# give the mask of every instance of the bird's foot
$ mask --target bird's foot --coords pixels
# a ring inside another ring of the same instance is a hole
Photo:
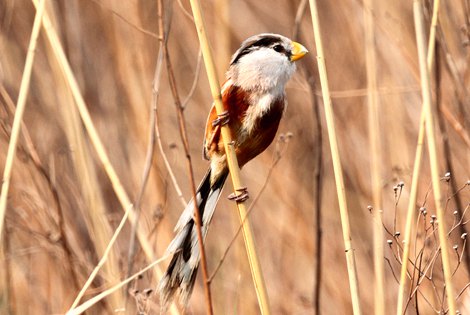
[[[246,201],[249,197],[249,193],[248,192],[247,187],[242,187],[238,189],[236,189],[236,193],[233,193],[228,196],[228,199],[231,200],[238,202],[242,202]]]
[[[226,125],[229,121],[230,120],[230,116],[228,111],[225,111],[220,114],[218,114],[216,119],[214,119],[213,123],[212,121],[212,125],[213,127]]]

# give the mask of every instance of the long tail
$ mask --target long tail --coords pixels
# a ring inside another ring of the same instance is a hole
[[[200,254],[198,241],[194,218],[194,200],[191,200],[186,207],[181,215],[175,228],[176,236],[167,248],[167,253],[174,253],[171,261],[164,276],[161,280],[159,286],[161,305],[164,310],[179,289],[180,302],[183,306],[187,305],[194,286],[200,259]],[[210,168],[200,184],[196,194],[197,205],[202,219],[202,233],[204,240],[205,238],[221,192],[228,174],[227,172],[221,175],[211,187],[210,181],[211,173]]]

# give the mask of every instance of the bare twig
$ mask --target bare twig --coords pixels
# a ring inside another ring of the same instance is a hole
[[[202,63],[202,53],[200,49],[199,51],[197,61],[193,83],[189,92],[188,93],[188,94],[182,103],[182,107],[184,110],[187,106],[187,105],[191,99],[196,89],[200,73],[200,71]]]
[[[142,33],[152,37],[156,39],[158,39],[158,35],[142,27],[137,25],[129,20],[128,19],[117,12],[109,8],[102,3],[96,0],[90,0],[93,2],[97,5],[101,7],[103,9],[108,11],[126,23]]]
[[[446,125],[443,118],[448,116],[437,115],[438,124],[442,138],[444,158],[445,158],[446,171],[451,173],[451,177],[449,180],[449,187],[452,191],[457,207],[457,211],[460,216],[462,216],[463,203],[460,197],[456,182],[452,175],[454,174],[454,166],[452,160],[452,155],[451,146],[448,135]],[[436,92],[436,106],[442,113],[446,110],[441,97],[442,86],[441,67],[441,59],[437,58],[435,70]],[[462,252],[462,257],[465,257],[465,266],[468,272],[470,269],[470,252],[468,251]],[[468,231],[464,225],[459,225],[460,234],[468,233]],[[439,52],[440,44],[436,48],[436,55],[439,56]]]
[[[183,207],[186,207],[187,203],[184,198],[182,191],[178,183],[175,175],[170,164],[167,156],[163,147],[160,131],[159,124],[158,108],[157,107],[156,114],[156,123],[155,128],[156,136],[156,140],[166,168],[170,177],[177,194],[178,198],[180,201]]]
[[[185,121],[184,112],[177,89],[176,81],[173,70],[167,43],[166,43],[163,31],[164,27],[163,16],[163,0],[158,0],[158,18],[160,36],[162,39],[163,49],[166,61],[167,69],[171,91],[174,99],[175,106],[177,111],[179,128],[180,134],[184,149],[187,161],[188,173],[193,200],[196,200],[196,189],[193,169],[192,165],[188,138]],[[204,287],[206,302],[207,314],[213,314],[210,286],[208,279],[208,275],[206,257],[202,233],[201,229],[202,225],[202,219],[198,207],[197,202],[194,202],[194,216],[196,225],[196,229],[201,260],[200,264],[202,271],[204,282]]]
[[[150,172],[154,157],[154,152],[156,137],[155,133],[156,121],[156,114],[160,83],[163,58],[163,51],[161,45],[160,46],[152,88],[152,98],[150,106],[149,133],[149,137],[147,150],[141,182],[141,186],[135,202],[136,219],[132,225],[129,243],[128,258],[128,268],[127,273],[128,277],[132,273],[134,258],[137,250],[136,237],[136,232],[141,212],[141,203]]]

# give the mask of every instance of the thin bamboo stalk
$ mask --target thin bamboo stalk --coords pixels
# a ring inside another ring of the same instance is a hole
[[[325,112],[329,140],[333,163],[334,172],[339,205],[343,235],[349,280],[352,303],[353,311],[355,315],[361,314],[357,273],[349,221],[349,215],[347,206],[344,182],[336,134],[331,98],[329,90],[327,74],[319,21],[317,5],[315,0],[309,0],[311,14],[317,54],[317,59]]]
[[[6,213],[7,200],[11,178],[13,164],[16,153],[18,139],[21,129],[21,124],[26,105],[26,101],[30,84],[33,64],[35,55],[37,40],[41,27],[41,21],[43,17],[45,9],[45,0],[41,0],[37,7],[37,10],[33,26],[22,78],[19,93],[9,144],[3,176],[2,187],[0,197],[0,239],[1,239],[3,232],[4,221]]]
[[[430,79],[426,61],[427,57],[425,39],[424,21],[423,20],[422,5],[420,1],[416,0],[413,3],[415,26],[417,41],[419,61],[422,90],[423,106],[426,113],[426,135],[428,146],[431,170],[432,183],[436,209],[436,213],[438,221],[438,231],[444,275],[446,295],[449,310],[449,314],[456,314],[455,301],[455,295],[452,280],[452,272],[450,264],[447,240],[447,234],[445,228],[445,222],[443,204],[443,199],[441,194],[440,183],[439,168],[437,154],[434,126],[434,115],[431,104]]]
[[[384,272],[384,239],[382,221],[383,208],[381,169],[382,160],[381,153],[380,129],[377,86],[376,60],[374,31],[373,4],[373,0],[364,0],[365,40],[365,51],[368,89],[368,119],[371,163],[371,178],[373,201],[373,246],[375,281],[374,307],[376,315],[383,315],[385,312],[385,300],[384,285],[385,281]]]
[[[412,225],[414,221],[418,187],[419,181],[419,175],[421,170],[423,146],[425,133],[426,115],[424,108],[423,107],[420,117],[418,137],[415,156],[410,195],[407,213],[403,243],[403,249],[402,264],[400,276],[400,283],[397,301],[397,315],[402,315],[407,274],[407,268],[409,256]],[[431,70],[434,57],[434,49],[436,34],[437,19],[439,10],[440,0],[435,0],[434,3],[432,20],[427,53],[427,68],[429,73]]]
[[[243,202],[237,202],[238,211],[243,228],[243,234],[248,258],[261,313],[265,315],[271,313],[269,303],[268,297],[257,253],[253,234],[250,221],[247,215],[247,210]],[[218,115],[224,112],[220,92],[220,85],[217,78],[217,74],[212,54],[206,32],[200,4],[199,0],[190,0],[192,10],[197,30],[209,81],[212,95]],[[230,131],[227,126],[223,126],[221,130],[223,140],[229,168],[234,190],[239,191],[243,186],[241,182],[238,163],[232,142]]]

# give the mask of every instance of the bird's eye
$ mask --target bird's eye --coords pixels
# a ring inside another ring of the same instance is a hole
[[[277,52],[283,52],[284,50],[283,46],[279,44],[277,45],[276,45],[272,48]]]

